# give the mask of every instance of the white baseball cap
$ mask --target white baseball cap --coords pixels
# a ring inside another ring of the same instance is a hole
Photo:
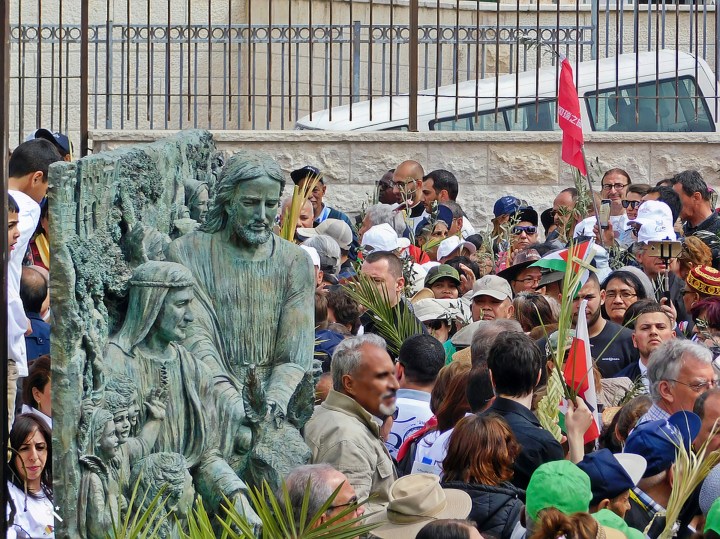
[[[308,238],[320,235],[327,235],[335,239],[342,250],[349,250],[353,239],[351,228],[347,223],[339,219],[328,218],[321,223],[315,228],[297,228],[297,234],[304,238]]]
[[[455,235],[442,241],[439,245],[437,252],[437,257],[439,261],[462,247],[467,249],[471,253],[476,253],[476,246],[470,242],[465,241]]]
[[[384,223],[372,227],[365,232],[362,239],[362,247],[372,248],[373,251],[386,251],[391,252],[400,249],[404,249],[410,246],[410,240],[406,238],[400,238],[390,224]]]
[[[642,203],[639,208],[637,218],[628,222],[629,225],[638,224],[641,226],[637,234],[638,242],[643,243],[647,243],[652,241],[675,240],[676,236],[674,229],[674,222],[671,210],[667,204],[661,201],[655,200],[649,200]]]
[[[303,245],[300,245],[300,248],[307,252],[312,261],[313,265],[319,268],[321,265],[319,254],[315,248]]]

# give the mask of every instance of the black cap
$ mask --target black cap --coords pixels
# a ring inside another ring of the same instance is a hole
[[[308,165],[303,167],[295,170],[291,172],[291,179],[296,185],[309,176],[318,177],[322,184],[321,174],[318,168]]]

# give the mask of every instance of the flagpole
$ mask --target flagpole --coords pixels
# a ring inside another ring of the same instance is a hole
[[[600,246],[604,248],[604,244],[601,223],[599,214],[599,210],[597,204],[594,194],[590,178],[588,173],[585,177],[587,181],[589,191],[592,202],[593,208],[595,215],[599,232],[597,237],[599,241]],[[586,171],[590,171],[588,164],[585,152],[584,143],[581,147],[582,156],[585,166]],[[578,170],[578,172],[582,177],[582,175]]]

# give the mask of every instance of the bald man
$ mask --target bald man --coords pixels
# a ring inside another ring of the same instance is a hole
[[[394,184],[400,191],[401,197],[401,201],[406,201],[407,214],[412,226],[413,234],[418,223],[424,219],[427,215],[423,201],[423,196],[422,192],[424,172],[423,168],[417,161],[409,160],[401,163],[395,170],[393,177]]]
[[[313,207],[311,202],[308,198],[303,205],[298,216],[295,228],[313,228],[313,220],[314,218]],[[279,224],[282,229],[284,220],[290,209],[292,201],[292,197],[289,197],[284,200],[282,204]]]

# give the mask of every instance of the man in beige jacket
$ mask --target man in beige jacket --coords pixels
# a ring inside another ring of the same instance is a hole
[[[305,440],[312,452],[312,463],[328,463],[346,475],[360,500],[368,499],[368,511],[379,510],[387,504],[390,488],[397,476],[392,460],[381,437],[379,426],[372,416],[382,420],[394,414],[398,382],[394,374],[394,365],[386,349],[385,340],[375,335],[367,335],[346,339],[337,346],[331,364],[333,387],[324,403],[319,406],[305,428]]]

